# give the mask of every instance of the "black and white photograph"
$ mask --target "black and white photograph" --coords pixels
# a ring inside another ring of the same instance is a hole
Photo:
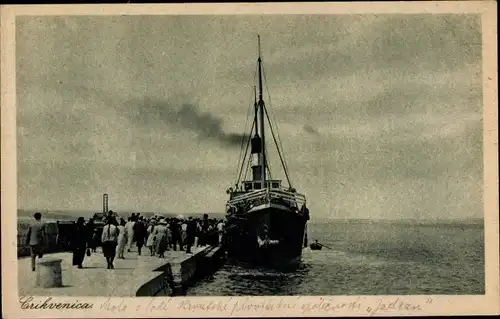
[[[179,298],[268,296],[277,297],[304,296],[487,296],[485,213],[485,138],[497,138],[485,134],[484,21],[480,13],[421,13],[388,12],[292,14],[31,14],[15,16],[15,137],[16,188],[17,258],[12,267],[17,268],[16,284],[20,307],[28,306],[33,297],[97,297],[170,297]],[[395,307],[410,309],[402,300],[396,300]],[[492,212],[498,227],[498,206]]]

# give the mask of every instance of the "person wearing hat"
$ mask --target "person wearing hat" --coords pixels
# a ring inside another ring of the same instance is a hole
[[[136,214],[132,214],[132,216],[128,218],[128,221],[125,226],[127,235],[127,251],[130,252],[133,243],[134,235],[135,215]]]
[[[40,212],[36,212],[33,216],[34,216],[35,221],[30,224],[26,237],[26,245],[30,247],[31,263],[32,271],[35,271],[35,264],[37,255],[39,259],[43,257],[44,246],[48,243],[48,238],[45,223],[41,222],[42,215]]]
[[[126,221],[122,218],[120,218],[120,221],[118,227],[117,225],[119,232],[118,241],[118,245],[117,250],[119,259],[125,259],[124,254],[125,248],[127,241],[127,231],[125,227]]]
[[[83,268],[83,263],[85,256],[88,240],[88,230],[85,225],[85,221],[84,217],[79,217],[76,223],[76,228],[72,232],[70,242],[70,246],[73,253],[72,264],[74,266],[78,266],[79,269]]]
[[[169,218],[166,218],[165,220],[166,232],[166,249],[172,248],[173,243],[172,228],[171,230],[173,221]]]
[[[148,235],[146,243],[146,247],[148,247],[152,256],[156,255],[155,254],[156,246],[156,229],[157,225],[155,217],[151,218],[149,222],[149,226],[147,229],[147,233]]]
[[[133,227],[134,233],[134,238],[135,238],[138,250],[138,255],[141,255],[141,251],[145,241],[147,234],[147,228],[143,220],[143,216],[138,216],[137,218],[136,216],[136,221]]]
[[[183,246],[181,234],[181,226],[180,221],[176,218],[174,218],[171,223],[170,225],[170,229],[172,233],[172,238],[173,250],[176,251],[177,249],[177,244],[179,244],[179,250],[181,251],[183,250]]]
[[[156,251],[158,255],[158,257],[163,258],[164,258],[164,252],[166,251],[167,241],[167,234],[166,236],[167,228],[166,224],[167,225],[166,221],[164,218],[160,219],[159,224],[156,228]]]

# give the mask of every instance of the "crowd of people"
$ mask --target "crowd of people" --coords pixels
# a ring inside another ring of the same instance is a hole
[[[132,213],[127,219],[117,217],[111,210],[105,217],[105,224],[101,232],[92,218],[86,223],[82,216],[77,219],[76,226],[68,236],[68,246],[73,253],[73,265],[82,268],[85,257],[93,252],[100,246],[106,259],[108,269],[114,269],[114,258],[125,259],[127,254],[131,252],[133,245],[137,246],[137,254],[142,255],[144,246],[148,249],[150,255],[165,259],[165,251],[174,250],[184,251],[188,254],[193,254],[193,247],[197,247],[209,245],[217,245],[221,243],[224,231],[224,221],[220,219],[209,218],[208,214],[204,214],[203,218],[165,217],[158,215],[147,217]],[[30,227],[26,241],[30,246],[33,272],[35,269],[35,258],[43,256],[42,241],[44,234],[44,229],[40,213],[36,213],[34,226]]]
[[[126,222],[122,217],[118,220],[110,214],[107,218],[106,225],[103,229],[101,239],[103,252],[107,259],[108,263],[108,268],[113,269],[113,261],[117,253],[117,258],[125,259],[125,252],[130,253],[133,243],[137,248],[137,254],[141,256],[143,247],[147,247],[151,256],[156,256],[160,258],[165,258],[165,252],[169,250],[175,250],[184,251],[189,254],[193,253],[191,248],[200,246],[213,245],[217,245],[221,242],[224,229],[224,220],[210,219],[206,213],[202,219],[189,217],[188,219],[181,217],[167,218],[157,215],[147,218],[143,217],[138,214],[132,214]]]

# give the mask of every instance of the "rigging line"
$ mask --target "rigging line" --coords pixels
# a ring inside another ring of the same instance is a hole
[[[283,146],[281,142],[281,138],[280,138],[278,125],[276,119],[272,110],[270,110],[271,116],[277,129],[277,139],[279,143],[279,146],[277,146],[282,148],[277,151],[281,151],[284,155],[284,151]],[[262,69],[264,77],[266,88],[268,98],[269,102],[269,105],[272,105],[272,103],[269,89],[267,83],[267,77],[266,75],[264,66],[262,66]]]
[[[238,185],[241,180],[241,176],[243,172],[243,168],[245,164],[246,159],[249,147],[248,147],[250,143],[251,139],[251,135],[252,134],[248,135],[247,146],[246,144],[245,153],[243,159],[242,163],[241,161],[241,166],[238,177],[237,182],[236,184]],[[252,126],[252,131],[254,127],[254,123]],[[245,174],[244,178],[246,178],[246,173],[248,172],[245,172]],[[250,162],[250,158],[249,156],[249,160]],[[247,169],[248,171],[248,168]]]
[[[236,175],[238,178],[240,163],[241,165],[241,161],[244,161],[244,158],[242,158],[245,140],[244,136],[242,136],[240,146],[240,152],[237,167],[236,166],[237,170]],[[248,121],[251,108],[252,110],[252,105],[247,108],[247,113],[245,119],[246,119],[245,124],[245,128],[243,132],[245,133],[247,129],[248,125]],[[252,89],[253,91],[253,88]],[[250,134],[251,136],[251,133]]]
[[[275,141],[275,145],[276,144],[278,149],[278,153],[283,155],[284,161],[283,159],[282,164],[286,174],[288,175],[288,166],[286,161],[284,149],[281,140],[279,133],[279,130],[277,122],[271,110],[271,114],[274,120],[274,125],[276,126],[277,130],[277,138],[278,142]],[[267,83],[267,78],[264,66],[262,64],[262,68],[267,94],[268,92],[269,105],[273,104],[272,103],[269,89]],[[287,178],[290,185],[288,186],[292,187],[291,183],[291,179]],[[269,117],[268,120],[270,121]],[[266,112],[267,114],[267,109]]]
[[[242,173],[243,171],[245,172],[242,180],[245,181],[247,180],[247,177],[249,169],[249,161],[246,161],[246,158],[245,161],[243,164],[247,163],[246,164],[246,166],[244,170],[243,169],[243,165],[242,168]]]
[[[281,149],[277,150],[282,153],[284,160],[285,167],[283,168],[288,170],[288,163],[287,163],[283,145],[279,132],[279,129],[278,124],[271,107],[270,113],[271,115],[270,117],[272,118],[276,127],[277,139],[279,146],[277,146]],[[263,70],[265,80],[266,88],[268,94],[269,104],[272,105],[272,103],[269,89],[267,85],[267,79],[264,67]]]
[[[248,138],[247,145],[245,150],[245,154],[241,163],[241,167],[238,178],[237,184],[239,184],[245,163],[248,151],[248,147],[251,140],[252,134],[256,124],[255,121],[252,121],[252,125]],[[248,158],[247,167],[246,166],[244,177],[243,175],[244,180],[246,180],[248,173],[250,165],[251,159],[251,154]],[[258,70],[258,64],[255,65],[253,84],[254,82],[255,84]],[[255,110],[254,109],[254,106],[253,103],[251,109]],[[254,93],[252,86],[252,97]]]
[[[244,180],[247,180],[247,176],[249,171],[250,171],[251,157],[250,155],[248,158],[246,170],[245,171]]]
[[[248,109],[247,110],[245,125],[244,133],[246,132],[247,128],[250,111],[253,109],[253,105],[249,105]],[[244,138],[242,138],[241,143],[240,156],[239,160],[238,165],[239,166],[241,160],[245,160],[244,159],[244,158],[242,159],[241,156],[243,152],[244,142]],[[255,81],[257,74],[257,66],[254,71],[253,83],[255,83]],[[249,101],[252,100],[253,94],[253,86],[252,88],[252,92]],[[251,135],[251,132],[250,133]]]
[[[278,124],[276,119],[272,111],[272,109],[270,112],[271,116],[270,116],[274,122],[274,124],[276,127],[276,132],[275,137],[277,140],[276,144],[278,144],[278,150],[279,154],[281,154],[283,160],[282,164],[285,172],[286,173],[288,182],[290,187],[292,187],[291,183],[292,185],[291,179],[289,173],[289,169],[285,154],[284,147],[280,136]],[[271,118],[267,120],[271,121]]]
[[[238,177],[240,164],[242,160],[243,151],[244,145],[244,136],[242,136],[240,143],[240,150],[238,159],[238,163],[236,167],[236,177]],[[247,116],[244,118],[246,119],[245,123],[245,127],[244,132],[246,132],[246,130],[248,123],[248,114],[249,112],[247,108]]]
[[[284,163],[283,158],[281,152],[278,152],[279,157],[284,168],[285,175],[289,184],[290,187],[293,187],[292,186],[288,173],[288,171]],[[269,126],[274,140],[275,144],[277,144],[276,137],[273,130],[272,125]],[[267,108],[265,108],[265,113],[267,118],[269,122],[271,125],[270,120],[269,115],[267,111]]]
[[[289,186],[292,187],[291,179],[290,178],[288,172],[288,170],[284,161],[284,159],[281,152],[280,153],[278,149],[278,154],[282,165],[284,170],[285,175],[287,179]],[[272,125],[270,125],[271,131],[273,138],[274,141],[277,146],[278,143],[276,139],[276,136],[272,127]],[[268,113],[266,109],[266,116],[270,124],[270,118]]]
[[[269,179],[273,180],[271,179],[273,179],[271,171],[270,164],[267,160],[267,157],[266,160],[266,167],[269,175]],[[266,149],[266,154],[270,154],[268,152],[267,146]]]
[[[250,133],[248,136],[247,144],[245,150],[245,152],[242,163],[241,162],[241,167],[238,178],[237,183],[238,185],[241,180],[241,176],[243,169],[243,167],[245,163],[245,159],[246,159],[252,135]],[[252,126],[251,131],[253,130],[255,123]],[[245,179],[246,177],[246,172],[245,174]],[[249,161],[250,163],[250,160]]]
[[[244,173],[243,180],[246,181],[247,180],[248,170],[248,162],[245,169],[245,175]]]
[[[243,168],[244,163],[241,162],[243,161],[244,162],[245,161],[245,157],[242,158],[244,143],[244,137],[242,137],[240,147],[240,152],[238,160],[236,176],[240,176],[236,178],[239,180],[241,173],[238,171],[239,169],[241,163]],[[254,109],[252,104],[247,110],[245,125],[244,133],[245,133],[247,128],[250,111],[250,110]],[[255,81],[257,74],[257,65],[254,71],[253,83],[255,83]],[[252,95],[250,99],[248,100],[252,100],[253,93],[253,86],[252,89]],[[253,127],[250,131],[250,136],[251,136],[253,129]],[[237,185],[239,182],[238,180]]]

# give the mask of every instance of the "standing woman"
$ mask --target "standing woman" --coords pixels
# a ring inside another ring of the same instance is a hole
[[[156,236],[156,251],[158,255],[158,257],[163,258],[164,258],[164,253],[167,248],[167,236],[166,234],[167,230],[166,223],[165,219],[161,219],[158,226],[157,226],[155,230]]]
[[[92,237],[92,241],[93,243],[91,248],[92,252],[96,252],[96,249],[100,241],[99,238],[98,229],[95,228],[93,231]]]
[[[152,256],[156,255],[155,254],[156,247],[155,238],[156,240],[155,234],[156,224],[154,219],[152,219],[150,225],[147,230],[148,237],[146,243],[146,247],[148,247]]]
[[[132,214],[125,226],[127,233],[127,251],[130,252],[131,252],[132,242],[133,244],[134,238],[134,232],[135,218],[135,214]]]
[[[84,223],[85,221],[83,217],[79,217],[76,224],[76,228],[72,234],[70,245],[72,249],[73,253],[73,257],[72,262],[73,266],[78,266],[79,269],[83,268],[82,264],[84,259],[87,246],[88,238],[88,229]]]
[[[194,221],[195,225],[195,235],[194,242],[193,246],[195,247],[199,247],[200,246],[200,242],[201,226],[198,218]]]
[[[186,220],[182,219],[181,222],[181,250],[183,250],[183,247],[186,245],[187,241],[187,224]]]
[[[121,259],[125,259],[124,256],[124,252],[127,241],[127,235],[125,225],[126,224],[124,219],[120,217],[120,223],[118,227],[118,233],[119,231],[118,238],[118,248],[117,246],[118,254],[118,258]]]
[[[107,269],[114,269],[113,261],[116,255],[116,249],[119,232],[118,228],[113,224],[117,222],[114,217],[108,217],[107,222],[103,229],[103,232],[101,237],[102,245],[103,252],[107,262]]]
[[[93,233],[94,235],[95,226],[94,222],[92,218],[90,218],[87,224],[87,232],[88,248],[95,252],[97,243],[94,239]]]
[[[172,230],[173,220],[167,221],[169,220],[165,220],[165,224],[166,242],[166,247],[165,249],[173,247],[173,234]]]

